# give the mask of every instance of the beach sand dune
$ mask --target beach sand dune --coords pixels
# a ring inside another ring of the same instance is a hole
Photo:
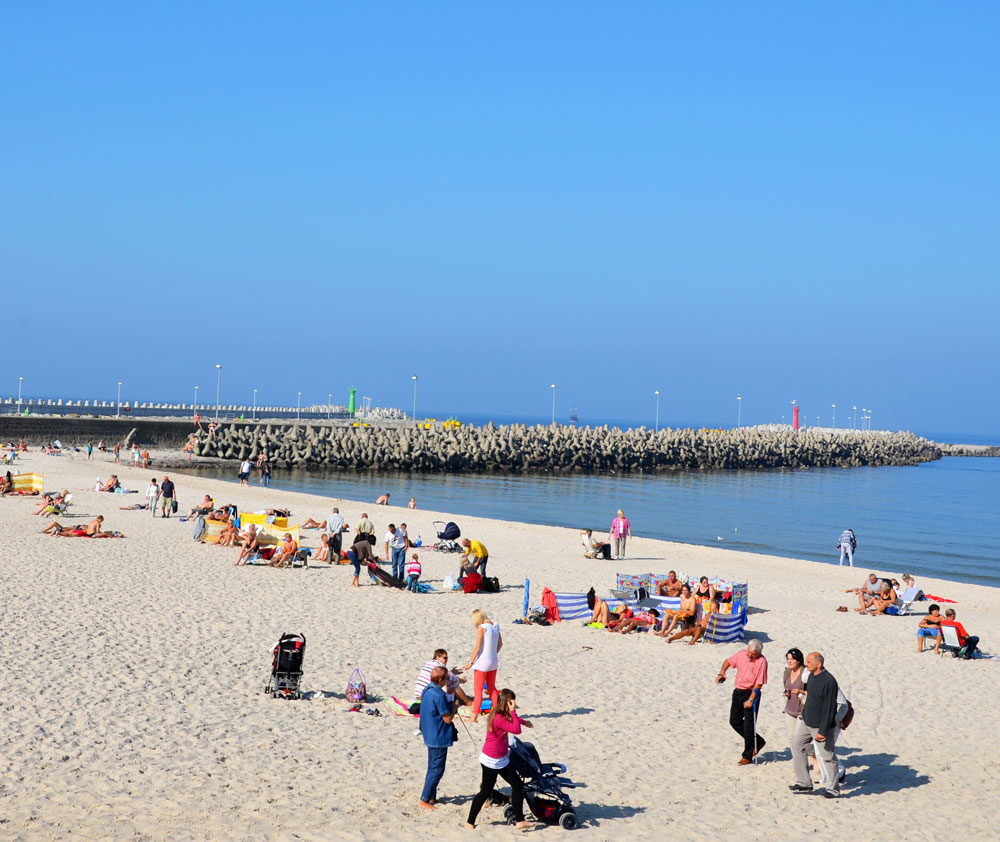
[[[860,583],[867,571],[637,538],[628,547],[635,561],[609,562],[582,559],[576,531],[381,507],[175,475],[182,511],[208,493],[246,509],[287,504],[299,519],[324,516],[337,504],[352,525],[364,509],[374,516],[380,541],[388,520],[406,520],[413,534],[434,535],[432,519],[454,519],[491,549],[490,571],[505,585],[500,595],[406,594],[368,585],[351,590],[349,567],[320,565],[301,570],[232,567],[237,552],[191,541],[192,525],[117,508],[138,501],[152,473],[121,467],[119,475],[139,496],[76,492],[73,522],[100,513],[126,540],[59,539],[38,534],[45,522],[28,514],[35,504],[19,497],[0,500],[4,594],[0,607],[3,734],[0,756],[0,839],[160,840],[469,838],[461,826],[478,782],[483,724],[460,728],[440,790],[444,803],[432,814],[416,807],[427,756],[413,718],[394,717],[380,704],[381,717],[349,712],[343,691],[355,666],[363,668],[370,693],[410,699],[415,673],[437,646],[448,648],[452,664],[465,663],[475,639],[470,613],[481,606],[501,623],[504,641],[498,684],[515,688],[522,713],[536,724],[528,734],[545,760],[564,762],[572,778],[586,785],[572,794],[583,826],[573,836],[593,840],[654,837],[771,839],[993,837],[991,806],[1000,794],[1000,756],[990,730],[1000,686],[1000,660],[968,662],[915,653],[916,618],[872,618],[834,611],[854,599],[841,590]],[[771,670],[758,727],[769,742],[757,767],[737,767],[741,743],[727,723],[732,683],[713,685],[719,664],[739,646],[665,644],[646,635],[615,636],[567,622],[551,628],[517,626],[527,577],[537,604],[543,589],[608,592],[616,573],[670,570],[748,580],[753,611],[746,631],[764,641]],[[840,802],[789,793],[792,776],[780,683],[785,651],[791,646],[821,651],[858,712],[839,747],[849,775]],[[305,700],[287,703],[263,695],[272,649],[282,631],[306,634]],[[960,619],[993,652],[1000,637],[998,590],[924,579],[923,588],[957,599]],[[45,472],[47,488],[87,489],[113,465],[31,453],[20,469]],[[457,565],[457,556],[421,550],[425,579],[436,585]],[[479,833],[490,839],[509,834],[498,807],[484,810]]]

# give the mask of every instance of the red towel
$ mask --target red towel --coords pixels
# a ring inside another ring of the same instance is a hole
[[[561,622],[557,601],[555,594],[547,586],[543,591],[541,602],[546,612],[546,619],[550,622]]]
[[[957,600],[953,600],[929,594],[924,595],[925,600],[937,602],[949,603],[954,604],[958,604]]]

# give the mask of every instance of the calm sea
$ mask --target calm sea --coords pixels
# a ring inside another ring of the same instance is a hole
[[[839,561],[834,546],[842,529],[853,528],[860,542],[855,565],[894,574],[909,572],[1000,587],[1000,458],[948,458],[919,466],[783,471],[740,471],[609,476],[560,476],[428,475],[386,472],[275,471],[272,486],[316,495],[370,502],[387,490],[400,506],[414,495],[420,508],[454,513],[460,526],[462,514],[606,532],[617,508],[625,509],[635,534],[653,538],[833,563]],[[203,469],[199,473],[234,481],[234,469]],[[323,515],[323,507],[317,502],[316,511],[305,514]]]

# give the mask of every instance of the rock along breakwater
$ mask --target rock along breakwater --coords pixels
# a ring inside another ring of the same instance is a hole
[[[196,455],[226,459],[255,459],[261,454],[278,467],[321,467],[357,470],[397,470],[423,472],[567,472],[590,473],[715,469],[759,469],[909,465],[940,459],[943,451],[936,445],[909,432],[801,432],[748,428],[736,430],[649,429],[585,428],[558,426],[488,426],[453,429],[397,429],[300,424],[222,424],[213,435],[200,432],[195,442]]]

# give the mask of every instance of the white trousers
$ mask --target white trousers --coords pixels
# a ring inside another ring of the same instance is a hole
[[[845,553],[849,562],[849,566],[853,568],[853,546],[848,542],[840,544],[840,558],[839,563],[841,567],[844,563]]]

